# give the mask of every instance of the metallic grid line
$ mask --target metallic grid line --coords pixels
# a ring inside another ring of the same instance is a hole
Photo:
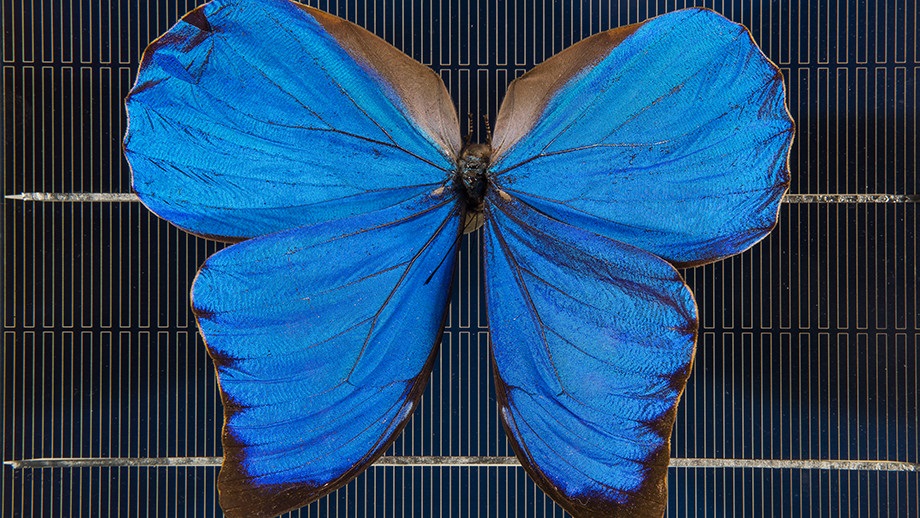
[[[920,194],[905,195],[901,194],[867,193],[865,194],[786,194],[783,198],[783,203],[794,204],[804,204],[823,203],[827,204],[844,203],[874,204],[897,203],[920,203]],[[44,192],[23,192],[19,194],[5,195],[6,199],[36,202],[74,202],[78,203],[135,202],[140,201],[136,194],[132,193],[66,193]]]
[[[806,469],[860,471],[889,471],[912,472],[920,471],[920,464],[900,461],[870,460],[812,459],[744,459],[722,458],[671,458],[669,467],[679,469],[712,468],[739,469]],[[10,460],[3,463],[16,469],[111,467],[220,467],[223,457],[153,457],[131,458],[126,457],[94,458],[79,458],[43,458]],[[406,467],[521,467],[518,458],[509,456],[383,456],[373,464],[378,467],[399,466]]]

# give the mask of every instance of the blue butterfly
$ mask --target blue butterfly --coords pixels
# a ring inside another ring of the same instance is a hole
[[[793,133],[780,74],[756,46],[747,30],[706,9],[683,10],[588,37],[511,83],[496,120],[492,143],[464,145],[450,95],[437,75],[362,28],[318,10],[284,0],[216,0],[194,10],[148,47],[127,103],[130,124],[124,142],[136,192],[150,210],[188,232],[237,244],[209,257],[192,285],[193,308],[218,374],[224,408],[223,463],[218,482],[222,509],[230,516],[272,516],[303,505],[345,484],[379,457],[409,420],[430,374],[447,309],[459,235],[481,224],[492,354],[501,419],[519,460],[544,491],[575,516],[661,516],[665,510],[669,439],[678,402],[692,368],[698,315],[692,294],[675,268],[712,262],[745,250],[771,232],[789,179],[787,161]]]

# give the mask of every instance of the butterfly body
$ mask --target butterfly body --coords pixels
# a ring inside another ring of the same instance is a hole
[[[458,167],[455,175],[454,186],[460,194],[460,198],[465,212],[465,234],[474,231],[481,227],[484,221],[483,204],[487,190],[491,181],[489,172],[492,150],[489,144],[476,144],[467,144],[461,151],[458,161]]]
[[[789,179],[787,160],[793,128],[779,74],[741,27],[706,9],[687,9],[595,35],[551,58],[509,85],[490,144],[462,144],[456,110],[439,76],[365,30],[327,13],[286,0],[213,0],[188,15],[148,48],[127,105],[130,120],[124,143],[136,192],[148,207],[185,230],[237,243],[208,258],[192,285],[192,306],[218,375],[224,407],[223,464],[218,483],[223,511],[230,516],[272,516],[300,506],[344,485],[381,455],[412,416],[434,363],[453,282],[459,236],[480,227],[492,355],[501,420],[521,464],[547,493],[575,516],[661,516],[667,503],[666,477],[670,435],[677,406],[692,365],[697,329],[697,305],[675,267],[707,263],[747,249],[770,232]]]

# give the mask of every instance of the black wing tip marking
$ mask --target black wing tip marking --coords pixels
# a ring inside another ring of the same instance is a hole
[[[217,351],[211,347],[202,329],[201,324],[201,320],[210,320],[215,316],[215,312],[196,306],[193,300],[191,307],[192,312],[196,319],[196,323],[198,327],[199,334],[214,365],[216,374],[219,376],[221,370],[232,368],[237,359]],[[230,397],[221,388],[220,392],[222,401],[225,409],[229,406],[236,408],[242,408],[242,406],[232,401]]]
[[[220,387],[221,398],[224,408],[224,420],[222,436],[223,461],[218,478],[219,501],[223,512],[230,517],[267,517],[276,516],[305,506],[348,484],[352,479],[364,471],[386,452],[408,423],[424,391],[438,355],[450,306],[446,305],[443,313],[440,329],[425,365],[409,386],[409,391],[406,396],[406,403],[411,409],[403,420],[397,424],[390,437],[379,443],[376,449],[370,452],[350,469],[331,481],[321,485],[302,483],[290,483],[261,486],[254,484],[243,468],[245,457],[245,445],[227,425],[233,415],[245,409],[244,405],[239,404]],[[208,348],[217,370],[220,355],[213,352]]]
[[[343,486],[373,463],[385,450],[398,433],[394,434],[391,440],[340,476],[320,485],[302,482],[262,485],[255,484],[244,468],[246,444],[238,438],[228,425],[232,416],[241,411],[245,410],[245,406],[238,404],[221,388],[220,392],[224,410],[224,419],[222,437],[223,460],[218,477],[219,503],[224,514],[229,517],[273,517],[303,507]]]
[[[635,491],[620,493],[624,497],[621,501],[601,492],[588,493],[574,497],[569,497],[567,509],[574,517],[593,517],[630,518],[639,517],[660,518],[664,515],[667,504],[667,469],[670,453],[670,445],[666,443],[652,454],[646,464],[648,470],[641,485]]]
[[[223,449],[223,461],[218,477],[219,500],[223,513],[229,517],[267,517],[276,516],[297,508],[322,496],[326,491],[328,485],[317,486],[303,483],[291,483],[260,486],[253,484],[243,468],[245,459],[244,444],[236,438],[226,425],[228,418],[234,413],[225,405],[225,419],[222,439]]]
[[[645,471],[642,483],[635,491],[617,493],[621,500],[600,491],[578,495],[569,495],[563,492],[538,466],[531,462],[527,447],[518,442],[514,433],[516,425],[505,418],[505,412],[501,413],[503,426],[513,450],[528,474],[542,490],[574,517],[596,517],[625,518],[642,517],[659,518],[664,515],[667,504],[667,474],[670,457],[670,436],[676,416],[679,401],[675,401],[671,408],[658,418],[647,423],[650,428],[663,439],[662,444],[650,453],[644,461]],[[496,393],[500,408],[509,408],[507,396],[508,387],[500,378],[493,358],[493,371],[496,381]],[[681,393],[691,370],[691,364],[671,376],[671,383],[679,387]]]
[[[205,308],[197,307],[194,303],[191,305],[191,309],[195,317],[200,320],[211,320],[217,314],[213,311]]]
[[[124,99],[126,107],[134,96],[160,83],[163,79],[152,82],[148,81],[141,82],[145,70],[153,65],[155,55],[163,48],[174,47],[184,52],[188,52],[204,42],[216,32],[216,28],[212,26],[205,12],[210,4],[206,3],[186,13],[179,22],[147,45],[141,56],[135,83]],[[182,22],[199,30],[196,35],[184,34],[177,31]],[[187,69],[191,76],[195,77],[197,73]],[[199,69],[203,64],[199,62]],[[187,67],[180,65],[181,69]]]
[[[219,503],[224,514],[229,517],[247,518],[252,517],[260,518],[276,516],[301,507],[335,490],[348,481],[350,477],[344,481],[340,478],[321,485],[305,483],[286,483],[261,486],[254,484],[244,468],[245,454],[245,444],[237,438],[227,425],[231,416],[242,408],[228,405],[229,397],[221,390],[225,413],[222,437],[223,459],[218,478]]]
[[[667,468],[670,456],[670,444],[668,440],[650,455],[645,464],[647,469],[642,483],[635,491],[618,493],[623,499],[619,500],[607,494],[596,492],[574,495],[567,494],[561,489],[537,466],[531,462],[526,447],[519,443],[513,433],[514,424],[507,421],[502,412],[502,422],[513,450],[527,473],[545,493],[575,518],[592,518],[596,517],[623,518],[643,517],[660,518],[664,513],[667,503]],[[507,400],[503,390],[496,386],[500,408],[507,408]]]
[[[149,44],[143,54],[141,60],[141,68],[145,67],[157,50],[164,47],[177,45],[181,43],[182,50],[187,51],[193,48],[209,37],[215,30],[208,20],[205,11],[210,5],[206,3],[188,12],[179,20],[198,29],[199,33],[189,39],[185,38],[173,32],[178,28],[174,26]]]
[[[214,31],[204,12],[203,7],[205,6],[201,6],[190,11],[182,17],[182,20],[189,24],[194,26],[203,32],[210,33]]]

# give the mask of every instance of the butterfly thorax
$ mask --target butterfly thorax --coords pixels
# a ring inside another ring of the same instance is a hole
[[[487,173],[490,163],[492,148],[487,144],[468,144],[462,150],[458,162],[458,167],[455,179],[457,190],[463,199],[466,215],[465,232],[471,232],[483,225],[483,199],[485,195],[488,183]]]

